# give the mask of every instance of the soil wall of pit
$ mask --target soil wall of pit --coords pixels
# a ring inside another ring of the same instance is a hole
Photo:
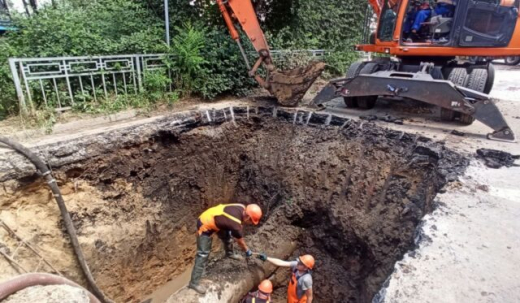
[[[101,288],[117,302],[136,302],[188,268],[195,254],[195,222],[198,215],[209,206],[225,202],[260,203],[266,216],[260,227],[265,232],[255,236],[256,229],[248,230],[254,250],[268,252],[278,245],[282,234],[297,230],[302,233],[293,256],[306,251],[316,255],[315,289],[318,302],[331,302],[337,297],[347,298],[346,302],[369,302],[391,271],[394,263],[413,245],[415,228],[424,214],[432,209],[432,198],[447,181],[454,180],[467,164],[464,159],[427,139],[338,118],[300,112],[273,111],[269,109],[224,111],[180,114],[151,124],[38,148],[38,152],[51,164],[70,211],[89,264]],[[80,282],[81,277],[61,222],[58,209],[50,193],[29,164],[15,154],[4,154],[0,159],[0,167],[4,167],[0,176],[0,218],[28,242],[38,246],[45,257],[64,275]],[[208,276],[233,280],[233,266],[226,261],[214,263],[208,270]],[[35,268],[39,260],[24,249],[19,249],[17,258],[25,268]],[[1,258],[0,278],[5,279],[19,272]],[[5,252],[12,251],[17,243],[3,232]]]

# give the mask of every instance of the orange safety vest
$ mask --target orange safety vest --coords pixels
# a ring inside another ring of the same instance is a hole
[[[202,224],[198,231],[199,236],[200,235],[205,232],[212,231],[216,232],[220,229],[216,226],[215,219],[216,216],[224,216],[240,224],[242,224],[241,220],[230,215],[224,212],[224,208],[228,206],[239,206],[245,209],[245,206],[241,204],[221,204],[207,210],[200,215],[199,219]]]
[[[296,275],[297,270],[295,269],[292,274],[288,287],[287,296],[287,303],[306,303],[307,301],[307,295],[304,293],[302,297],[298,299],[297,293],[298,279]],[[303,277],[303,275],[299,277],[299,278]],[[308,274],[310,273],[305,273]]]

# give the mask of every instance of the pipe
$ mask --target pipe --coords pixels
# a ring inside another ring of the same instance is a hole
[[[26,288],[39,285],[67,285],[82,289],[88,293],[89,299],[91,303],[100,303],[100,301],[90,292],[79,285],[63,277],[58,276],[50,274],[42,273],[30,273],[21,275],[0,284],[0,301],[17,292]]]
[[[73,224],[69,213],[67,209],[59,188],[49,169],[40,157],[22,145],[3,136],[0,136],[0,142],[8,146],[20,154],[24,156],[34,165],[44,178],[47,183],[50,187],[54,197],[58,205],[68,233],[70,237],[73,248],[79,264],[89,285],[92,289],[94,294],[104,303],[111,303],[113,301],[106,297],[97,285],[87,264],[78,240],[75,228]]]
[[[273,274],[277,267],[268,262],[262,262],[254,257],[249,258],[251,259],[242,262],[238,261],[234,261],[234,267],[231,275],[229,272],[229,263],[222,262],[217,262],[206,268],[206,274],[204,278],[203,286],[209,286],[205,295],[201,296],[193,290],[187,288],[183,288],[169,297],[165,303],[189,303],[196,302],[203,303],[226,302],[239,302],[245,294],[259,284],[262,280],[267,278]],[[277,208],[256,234],[246,237],[246,241],[251,244],[250,248],[258,252],[268,248],[268,254],[273,257],[284,259],[289,256],[292,255],[302,234],[302,229],[292,225],[289,222],[282,219],[285,215],[284,210]],[[283,225],[283,232],[276,231]],[[264,241],[268,238],[268,242]],[[229,274],[222,274],[226,272]]]

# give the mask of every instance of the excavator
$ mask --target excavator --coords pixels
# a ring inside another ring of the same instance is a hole
[[[487,137],[493,140],[514,141],[515,137],[502,114],[488,95],[493,86],[495,70],[490,61],[465,61],[459,59],[464,57],[509,56],[520,56],[520,41],[519,0],[367,0],[376,18],[377,26],[375,32],[369,33],[370,22],[366,22],[368,36],[364,44],[356,45],[356,51],[380,54],[375,60],[354,63],[349,67],[345,78],[335,79],[320,91],[313,101],[313,105],[320,106],[336,97],[343,97],[346,107],[368,109],[374,107],[379,96],[390,100],[411,99],[441,107],[441,120],[472,124],[476,119],[494,130]],[[282,106],[296,106],[308,89],[325,68],[324,63],[314,63],[306,67],[288,71],[278,71],[273,64],[268,45],[251,2],[247,0],[216,0],[233,39],[237,42],[250,74],[263,87],[272,93]],[[259,56],[255,64],[251,67],[239,39],[234,23],[239,23],[257,51]],[[258,69],[263,63],[268,76],[264,79],[257,74]]]

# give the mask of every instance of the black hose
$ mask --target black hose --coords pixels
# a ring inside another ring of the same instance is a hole
[[[67,209],[59,188],[48,167],[41,158],[22,145],[7,138],[0,135],[0,142],[6,145],[27,158],[30,162],[34,164],[45,180],[50,187],[54,197],[59,207],[63,220],[64,220],[66,229],[71,239],[72,246],[78,261],[87,280],[94,293],[102,302],[107,303],[114,302],[106,297],[96,284],[91,272],[85,259],[77,237],[76,231],[71,219],[70,215]]]

